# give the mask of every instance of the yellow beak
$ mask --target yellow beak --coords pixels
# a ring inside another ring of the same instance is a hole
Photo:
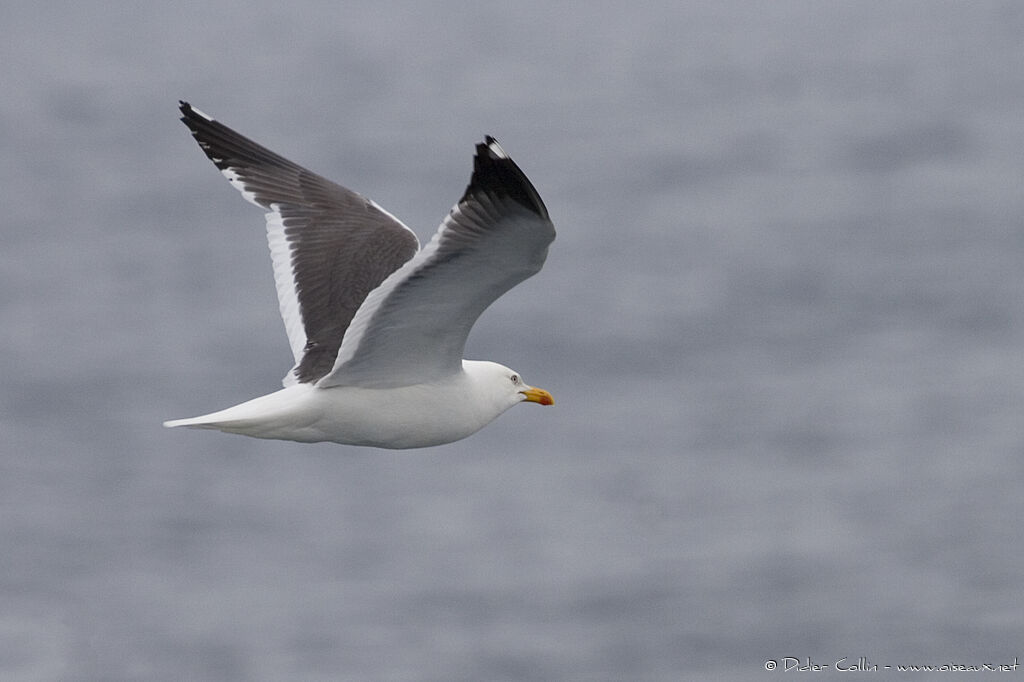
[[[548,391],[539,388],[531,387],[519,392],[525,396],[525,401],[530,402],[534,402],[543,405],[554,405],[554,400],[552,396]]]

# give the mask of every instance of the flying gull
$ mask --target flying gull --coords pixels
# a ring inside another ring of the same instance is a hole
[[[467,334],[481,313],[507,290],[541,270],[555,232],[544,203],[526,176],[490,135],[477,145],[470,185],[423,249],[412,231],[375,202],[320,176],[259,145],[182,101],[181,116],[204,152],[244,198],[266,210],[266,225],[280,307],[295,364],[283,380],[283,389],[207,415],[164,422],[164,426],[214,429],[260,438],[411,449],[447,443],[473,434],[513,405],[525,401],[551,406],[553,398],[547,391],[526,385],[519,373],[493,362],[462,359]]]

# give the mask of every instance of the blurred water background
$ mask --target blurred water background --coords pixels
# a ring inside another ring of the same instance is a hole
[[[769,679],[788,656],[828,665],[867,656],[871,664],[1000,664],[1024,656],[1024,220],[1024,8],[1017,2],[363,2],[183,2],[169,3],[5,2],[0,10],[0,183],[4,209],[0,271],[0,674],[4,680],[680,680]],[[519,406],[467,441],[428,450],[400,452],[260,441],[208,432],[164,431],[161,420],[211,411],[275,389],[291,361],[278,310],[260,214],[222,180],[176,118],[179,97],[296,161],[375,199],[427,239],[467,183],[474,143],[493,133],[539,187],[559,231],[545,269],[486,312],[470,340],[468,356],[502,361],[556,396],[556,407]]]

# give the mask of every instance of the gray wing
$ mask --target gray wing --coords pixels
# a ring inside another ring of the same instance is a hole
[[[247,200],[267,210],[266,221],[280,308],[296,364],[284,379],[284,384],[316,382],[331,370],[349,325],[366,296],[419,250],[415,233],[375,203],[280,156],[191,107],[187,102],[181,102],[182,121],[187,125],[204,152]]]
[[[473,173],[465,194],[448,215],[428,245],[366,297],[351,324],[331,373],[321,379],[317,386],[354,385],[382,388],[430,381],[460,370],[464,346],[470,329],[483,310],[512,287],[540,270],[555,232],[543,202],[528,179],[491,136],[477,146]]]

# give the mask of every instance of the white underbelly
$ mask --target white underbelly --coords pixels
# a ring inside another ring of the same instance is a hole
[[[221,411],[190,420],[190,426],[208,428],[260,438],[313,442],[329,441],[341,444],[396,448],[412,448],[438,445],[465,438],[492,421],[497,415],[485,411],[456,386],[445,385],[439,386],[423,385],[383,389],[348,387],[316,388],[307,384],[294,385]]]

